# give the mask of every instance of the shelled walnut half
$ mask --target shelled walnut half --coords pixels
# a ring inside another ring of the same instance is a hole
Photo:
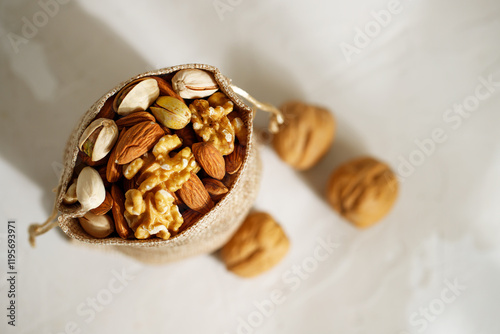
[[[149,160],[145,163],[141,157],[131,162],[130,166],[134,166],[138,160],[141,168],[134,168],[129,172],[126,168],[125,175],[129,180],[137,175],[140,182],[138,188],[128,190],[125,195],[126,199],[125,204],[125,217],[129,225],[135,232],[136,239],[145,239],[154,234],[163,239],[168,239],[172,232],[177,232],[183,221],[177,205],[173,204],[175,199],[173,195],[190,177],[192,171],[198,172],[199,167],[195,160],[190,148],[186,147],[171,157],[170,155],[173,150],[181,146],[181,142],[177,135],[166,135],[160,139],[152,150],[153,155],[148,154],[144,159]]]

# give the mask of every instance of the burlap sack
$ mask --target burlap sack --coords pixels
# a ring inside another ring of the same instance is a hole
[[[253,134],[253,110],[243,102],[231,87],[230,80],[223,76],[218,69],[212,66],[201,64],[186,64],[143,73],[123,82],[112,89],[101,98],[85,113],[73,132],[67,143],[63,159],[64,168],[60,180],[56,197],[55,210],[59,213],[58,224],[65,234],[74,239],[84,243],[115,249],[143,262],[154,263],[163,263],[181,259],[191,256],[215,251],[226,243],[242,222],[252,206],[258,192],[261,170],[260,161]],[[112,96],[128,83],[138,78],[146,76],[169,74],[184,69],[202,69],[213,73],[221,91],[229,97],[239,111],[248,130],[248,144],[244,162],[235,181],[226,196],[208,213],[192,226],[179,234],[167,240],[156,238],[144,240],[125,240],[119,237],[113,237],[102,239],[93,238],[82,229],[77,218],[83,216],[84,212],[81,207],[67,206],[62,203],[64,192],[71,180],[78,153],[77,142],[83,132],[103,106],[106,100]],[[30,227],[30,235],[35,236],[49,230],[39,225]]]

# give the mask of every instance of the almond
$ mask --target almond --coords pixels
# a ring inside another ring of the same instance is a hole
[[[178,231],[178,234],[184,231],[196,223],[203,215],[196,211],[189,209],[188,209],[181,213],[184,221]]]
[[[177,130],[174,131],[177,136],[182,140],[182,143],[183,147],[192,147],[194,143],[198,142],[196,135],[193,129],[191,124],[188,124],[188,125],[181,129]]]
[[[101,118],[114,119],[114,118],[116,115],[115,111],[113,109],[113,102],[114,98],[108,98],[99,112],[96,116],[95,119]]]
[[[202,214],[207,213],[214,205],[214,204],[209,194],[205,188],[203,184],[196,174],[191,172],[191,177],[185,182],[180,190],[178,190],[178,194],[185,204],[190,208]]]
[[[174,203],[172,204],[179,206],[184,204],[183,202],[175,192],[169,192],[174,198]]]
[[[137,182],[136,184],[137,178],[137,176],[130,180],[123,178],[122,182],[122,186],[125,193],[128,191],[128,190],[137,188]]]
[[[164,131],[165,135],[169,135],[172,134],[172,130],[165,126],[161,124],[159,124],[163,131]]]
[[[97,207],[89,211],[96,215],[103,215],[110,211],[113,206],[113,200],[110,193],[108,192],[106,192],[105,200]]]
[[[119,186],[117,184],[113,184],[111,188],[111,194],[113,202],[112,212],[114,220],[116,230],[120,237],[124,239],[128,239],[133,237],[134,233],[124,218],[125,208],[124,201],[125,203],[125,197]]]
[[[211,197],[214,201],[219,201],[228,191],[228,189],[221,181],[210,178],[204,178],[202,181],[204,185]]]
[[[192,145],[192,151],[194,155],[196,160],[208,175],[216,179],[220,180],[224,177],[226,169],[224,158],[220,152],[213,144],[206,142],[199,142]]]
[[[111,152],[109,156],[109,159],[107,163],[106,172],[106,178],[108,182],[112,183],[117,182],[120,178],[122,174],[122,168],[120,168],[116,162],[116,152],[118,144],[117,144],[116,145]],[[126,131],[126,129],[122,129],[120,133],[118,138],[117,143],[121,142],[120,141],[123,137]]]
[[[164,134],[164,132],[158,124],[153,122],[144,122],[137,124],[127,130],[123,136],[118,142],[116,146],[116,163],[120,165],[126,164],[139,157],[153,148],[158,141]]]
[[[226,156],[225,157],[225,164],[226,172],[229,174],[234,174],[238,172],[243,162],[245,152],[244,150],[244,146],[240,145],[235,145],[235,147],[232,153]]]
[[[88,155],[81,151],[79,151],[78,154],[78,156],[85,165],[92,166],[92,167],[105,165],[108,161],[109,156],[110,155],[106,156],[100,160],[96,161],[92,161],[92,160]]]
[[[157,81],[160,92],[160,96],[165,96],[165,95],[174,97],[178,99],[184,103],[185,102],[183,98],[175,92],[169,82],[164,79],[160,77],[154,76],[150,77],[154,79]]]
[[[237,178],[237,175],[235,174],[226,174],[224,178],[222,180],[223,183],[229,190]]]
[[[106,172],[107,170],[107,166],[102,166],[97,169],[97,170],[103,181],[105,188],[109,188],[111,184],[107,179]]]
[[[155,118],[154,117],[151,113],[144,111],[138,111],[140,112],[135,112],[121,118],[116,121],[116,125],[117,125],[119,130],[123,129],[125,127],[131,127],[139,123],[144,122],[150,121],[151,122],[155,122]]]

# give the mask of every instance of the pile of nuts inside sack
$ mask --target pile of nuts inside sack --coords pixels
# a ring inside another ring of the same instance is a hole
[[[220,91],[211,73],[196,69],[180,70],[169,80],[160,76],[144,77],[132,82],[119,91],[114,98],[108,99],[101,110],[80,137],[79,146],[80,151],[73,181],[66,191],[63,202],[67,205],[79,203],[87,213],[79,219],[82,228],[90,235],[96,238],[105,238],[116,232],[121,238],[147,239],[153,237],[167,239],[189,227],[224,197],[234,180],[243,162],[247,142],[247,132],[241,117],[231,101]]]

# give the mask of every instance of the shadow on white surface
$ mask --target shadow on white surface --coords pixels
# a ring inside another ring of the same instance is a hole
[[[227,63],[224,67],[224,72],[232,79],[234,84],[243,88],[260,101],[271,103],[278,107],[289,100],[299,100],[316,105],[319,101],[307,101],[306,94],[302,89],[303,83],[297,82],[293,75],[293,71],[276,62],[259,54],[256,50],[244,45],[234,47],[233,51],[227,56]],[[323,105],[333,113],[336,121],[336,132],[334,144],[322,160],[310,170],[296,173],[298,177],[304,180],[315,192],[320,199],[324,201],[325,180],[338,165],[350,159],[368,154],[362,139],[342,118],[338,117],[329,105]],[[257,134],[264,133],[265,137],[260,138],[263,144],[269,144],[270,135],[265,135],[269,120],[269,114],[260,111],[256,113],[254,122]]]
[[[330,175],[339,165],[351,159],[371,154],[366,148],[362,137],[356,134],[354,130],[350,129],[348,124],[344,123],[339,124],[339,120],[336,119],[337,124],[336,135],[334,142],[325,156],[312,168],[306,171],[298,173],[296,174],[300,177],[314,190],[318,198],[327,203],[325,195],[326,189]]]
[[[304,97],[304,93],[301,89],[301,84],[295,81],[291,71],[280,64],[260,54],[254,49],[247,45],[236,45],[229,54],[226,55],[226,61],[222,69],[223,73],[231,79],[235,85],[242,88],[259,101],[270,103],[278,107],[283,103],[289,100],[302,100]],[[257,130],[262,130],[267,129],[270,114],[260,111],[255,114],[254,125]]]
[[[9,163],[45,191],[41,199],[48,214],[51,210],[54,196],[51,190],[57,186],[64,148],[69,135],[84,112],[104,93],[118,83],[137,73],[146,71],[148,64],[139,55],[104,24],[85,13],[76,3],[70,1],[46,25],[38,29],[37,35],[26,43],[19,44],[17,53],[7,43],[5,51],[1,56],[7,64],[2,70],[4,82],[0,94],[3,105],[1,112],[0,135],[0,154],[3,160]],[[29,17],[41,10],[37,2],[27,1],[18,1],[1,15],[5,32],[21,32],[21,22],[8,19],[7,14],[12,18]]]

